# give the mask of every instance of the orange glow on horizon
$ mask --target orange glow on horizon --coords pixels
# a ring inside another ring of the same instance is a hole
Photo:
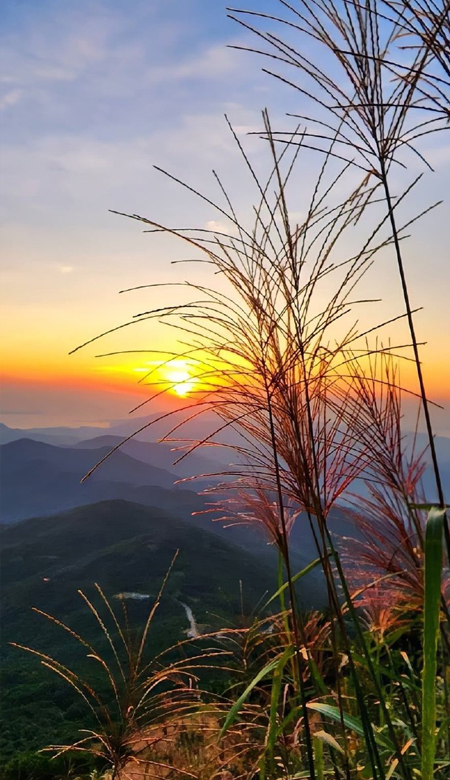
[[[21,386],[34,384],[96,392],[104,390],[128,394],[138,394],[144,397],[165,391],[164,395],[176,399],[188,399],[192,392],[201,386],[196,377],[197,369],[193,364],[181,359],[150,361],[140,366],[133,362],[110,364],[103,364],[98,361],[79,361],[68,358],[58,361],[40,360],[28,360],[26,366],[18,361],[4,361],[1,376],[1,382],[6,385],[20,384]]]
[[[200,391],[210,389],[216,381],[207,370],[206,360],[186,358],[182,356],[165,359],[163,352],[158,359],[139,361],[135,355],[121,356],[103,361],[84,354],[71,356],[44,354],[27,354],[25,360],[16,352],[3,359],[2,383],[36,384],[65,388],[76,388],[88,392],[110,391],[147,397],[158,393],[170,400],[189,401]],[[434,354],[431,360],[424,360],[425,381],[429,400],[446,405],[450,401],[450,365],[442,358]],[[405,388],[417,393],[417,381],[415,367],[412,362],[400,361],[399,383]],[[220,373],[220,368],[217,364],[217,377]]]

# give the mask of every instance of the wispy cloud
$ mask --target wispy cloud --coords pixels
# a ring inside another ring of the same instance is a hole
[[[205,30],[193,24],[188,9],[180,9],[179,4],[166,0],[163,8],[143,0],[135,0],[132,17],[120,3],[82,1],[70,7],[49,1],[47,6],[38,5],[25,16],[19,28],[5,26],[0,39],[0,70],[5,91],[0,104],[5,107],[20,104],[20,137],[24,138],[50,132],[88,132],[92,135],[115,136],[152,129],[176,112],[184,113],[188,105],[203,104],[203,114],[207,103],[215,103],[239,89],[245,76],[239,66],[239,55],[226,48],[227,41],[214,35],[204,36]],[[174,5],[174,12],[170,18],[168,8]],[[191,84],[190,91],[185,90],[187,81]]]
[[[193,55],[186,56],[178,62],[169,63],[163,66],[155,66],[150,68],[147,74],[148,83],[155,85],[176,81],[181,81],[192,79],[203,81],[214,80],[217,85],[217,79],[237,73],[239,64],[231,49],[227,49],[222,43],[215,46],[207,48]]]
[[[239,151],[222,115],[218,113],[182,113],[174,118],[172,126],[164,129],[157,128],[146,135],[136,135],[130,139],[103,139],[87,134],[39,134],[25,143],[11,140],[4,140],[3,180],[9,196],[3,205],[3,220],[15,221],[24,219],[34,223],[44,218],[54,225],[56,216],[64,212],[66,220],[71,215],[90,224],[94,215],[97,220],[109,208],[142,210],[146,213],[157,206],[159,212],[173,212],[173,201],[168,202],[165,210],[156,187],[169,186],[152,168],[157,164],[203,190],[217,189],[211,174],[211,168],[218,168],[224,175],[226,184],[231,184],[226,172],[239,164]],[[238,126],[246,128],[258,117],[257,112],[236,104],[226,107],[237,121]],[[241,190],[246,191],[245,175],[241,182]]]
[[[215,220],[210,220],[206,222],[205,227],[207,230],[218,233],[224,233],[228,235],[238,235],[238,228],[231,222],[227,223],[223,221]]]
[[[14,89],[6,92],[0,99],[0,110],[4,110],[17,104],[20,100],[22,96],[23,92],[21,89]]]

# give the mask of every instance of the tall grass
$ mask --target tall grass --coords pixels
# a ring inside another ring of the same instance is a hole
[[[83,591],[79,594],[97,625],[98,635],[95,642],[91,642],[64,622],[38,609],[33,610],[68,634],[85,654],[84,663],[78,661],[78,668],[73,668],[57,658],[29,647],[12,644],[38,658],[43,665],[64,680],[81,700],[85,708],[86,726],[69,744],[49,746],[46,750],[53,754],[53,758],[73,753],[91,758],[102,773],[106,772],[109,780],[121,778],[170,776],[173,769],[171,750],[166,748],[195,715],[197,731],[203,726],[199,707],[200,691],[198,674],[208,660],[210,667],[225,655],[229,655],[226,650],[217,647],[201,654],[180,652],[187,643],[182,641],[178,648],[169,648],[157,656],[151,651],[153,624],[162,598],[166,583],[176,559],[177,553],[143,625],[139,628],[131,624],[123,597],[117,609],[99,585],[95,584],[96,598],[89,598]],[[188,772],[181,773],[185,776],[194,776]]]
[[[181,457],[211,442],[230,427],[240,435],[240,444],[229,445],[239,459],[237,465],[226,472],[227,480],[211,491],[232,496],[221,507],[226,521],[259,525],[278,548],[285,570],[289,603],[283,652],[262,666],[232,708],[225,732],[241,705],[270,674],[274,676],[266,744],[269,757],[275,754],[275,741],[286,735],[276,725],[283,679],[288,671],[289,708],[288,729],[296,725],[303,765],[314,778],[318,739],[313,735],[310,710],[311,698],[322,697],[326,713],[339,713],[337,730],[326,731],[332,764],[351,776],[353,760],[344,746],[355,722],[345,706],[350,690],[339,681],[340,653],[344,651],[351,681],[351,695],[366,744],[366,758],[373,776],[382,778],[398,769],[402,777],[411,777],[411,764],[404,759],[405,745],[412,746],[394,724],[378,663],[354,606],[349,582],[328,526],[329,515],[360,477],[369,481],[376,513],[393,502],[424,542],[417,511],[411,509],[422,468],[416,458],[406,465],[401,424],[400,388],[395,356],[405,348],[370,336],[382,333],[389,323],[378,323],[359,333],[356,310],[364,301],[358,300],[357,287],[380,250],[393,243],[389,213],[379,221],[369,219],[379,185],[366,177],[343,198],[334,195],[342,190],[350,165],[335,173],[332,144],[319,173],[303,224],[290,224],[289,185],[304,150],[302,144],[287,144],[278,152],[268,115],[263,113],[264,128],[273,166],[268,181],[261,183],[236,135],[236,140],[259,193],[253,225],[248,228],[239,220],[223,187],[225,206],[216,206],[231,227],[227,234],[167,228],[134,214],[151,231],[166,231],[197,249],[229,285],[228,289],[186,284],[198,296],[186,304],[149,309],[139,317],[172,322],[181,333],[180,354],[188,354],[196,367],[195,379],[199,387],[192,400],[189,421],[210,410],[222,421],[209,437],[186,445]],[[306,651],[305,622],[297,608],[289,542],[290,530],[299,517],[311,526],[327,585],[335,687],[330,688]],[[368,217],[369,231],[358,252],[342,261],[342,247],[347,232]],[[380,742],[374,720],[372,694],[376,697],[387,739]],[[175,423],[166,438],[182,438],[183,421]],[[370,517],[370,499],[360,500],[360,514]],[[369,682],[370,697],[361,682],[361,663]],[[329,744],[340,737],[344,758]],[[412,564],[420,581],[421,563],[419,553]],[[401,539],[408,541],[408,524]]]
[[[209,490],[212,508],[221,510],[223,521],[261,527],[280,554],[280,616],[272,619],[270,633],[263,620],[234,636],[246,671],[229,693],[229,711],[218,705],[215,714],[219,741],[233,732],[234,776],[269,778],[389,778],[446,777],[445,751],[450,746],[445,728],[447,628],[439,625],[439,610],[448,617],[448,590],[439,570],[430,586],[426,574],[431,556],[421,484],[424,453],[408,450],[402,425],[402,395],[415,393],[402,387],[399,365],[412,356],[419,382],[418,405],[424,416],[442,518],[445,505],[404,262],[402,239],[420,214],[410,213],[403,224],[398,216],[419,176],[394,198],[391,170],[407,163],[421,136],[445,128],[443,80],[435,70],[447,68],[447,3],[301,0],[295,4],[279,0],[280,14],[233,10],[232,17],[265,43],[259,53],[301,75],[298,82],[278,73],[271,74],[295,87],[308,108],[298,118],[307,124],[288,133],[273,131],[267,111],[262,112],[262,133],[271,167],[265,179],[257,173],[238,135],[230,128],[256,192],[251,219],[239,216],[221,179],[214,173],[221,199],[219,203],[169,173],[165,175],[216,210],[225,226],[221,231],[165,226],[147,217],[127,214],[151,233],[163,232],[187,244],[218,277],[217,286],[187,282],[181,284],[191,295],[189,302],[152,305],[132,321],[162,321],[178,332],[178,347],[164,359],[189,358],[196,385],[183,420],[169,412],[139,430],[165,419],[169,429],[164,439],[179,442],[179,459],[198,449],[220,444],[222,435],[233,430],[235,443],[225,444],[235,461],[223,474],[224,481]],[[310,525],[329,599],[326,616],[305,616],[299,608],[289,537],[295,523]],[[381,250],[393,252],[401,283],[404,309],[388,322],[371,321],[365,329],[358,326],[360,308],[372,303],[358,290]],[[291,218],[299,211],[297,170],[303,159],[318,151],[324,154],[300,221]],[[329,527],[333,511],[346,509],[359,531],[360,539],[338,545]],[[208,436],[187,442],[182,426],[212,412],[218,423]],[[410,344],[390,344],[389,325],[404,317],[409,327]],[[437,710],[430,698],[430,679],[438,674],[444,687]],[[304,55],[303,42],[313,41],[325,55],[323,60]],[[145,382],[156,385],[146,404],[162,392],[150,373]],[[424,661],[422,699],[416,670]],[[149,295],[161,294],[160,285],[149,285]],[[253,25],[263,22],[271,25],[269,33]],[[365,481],[365,497],[356,487]],[[421,629],[424,612],[424,653]]]

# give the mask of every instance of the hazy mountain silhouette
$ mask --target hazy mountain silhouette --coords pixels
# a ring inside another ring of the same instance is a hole
[[[156,460],[161,446],[160,462],[168,463],[173,455],[167,447],[158,444],[133,441],[125,445],[129,451],[147,458],[147,464],[119,450],[101,465],[86,482],[80,484],[81,477],[109,451],[117,439],[108,440],[109,446],[91,449],[59,447],[26,439],[19,440],[0,447],[2,466],[0,473],[0,487],[2,492],[1,515],[4,524],[42,515],[51,515],[68,509],[109,499],[121,499],[173,512],[197,529],[202,529],[263,558],[277,556],[261,529],[248,526],[225,527],[219,522],[213,522],[214,512],[192,517],[192,513],[198,513],[208,509],[210,498],[198,495],[195,491],[185,489],[185,485],[174,486],[178,475],[152,465],[151,461]],[[291,537],[291,548],[295,567],[300,568],[316,556],[313,534],[305,516],[300,516],[295,524]],[[338,536],[354,534],[353,523],[336,509],[330,520],[330,529]],[[197,481],[186,483],[193,487],[198,486]],[[199,458],[196,465],[204,465]],[[99,440],[93,440],[93,448]]]
[[[84,483],[80,484],[82,477],[110,451],[109,447],[94,449],[76,449],[51,445],[29,439],[22,439],[0,446],[1,467],[0,471],[1,513],[2,522],[9,522],[44,513],[50,513],[103,498],[121,497],[132,487],[142,486],[177,490],[174,484],[178,478],[176,474],[135,459],[120,451],[116,452]]]
[[[183,413],[181,409],[181,413],[154,423],[161,414],[153,414],[137,417],[132,416],[122,420],[110,421],[105,427],[93,426],[67,427],[59,426],[43,428],[17,429],[11,428],[0,422],[0,444],[8,443],[22,438],[29,438],[40,441],[62,445],[72,445],[82,441],[105,435],[118,436],[122,439],[133,434],[138,430],[143,429],[135,439],[155,442],[166,434],[170,427],[180,422],[183,418]],[[202,438],[210,435],[221,425],[219,418],[208,412],[201,417],[186,423],[178,432],[181,438],[194,439]],[[223,442],[240,441],[239,435],[230,430],[229,432],[222,432],[220,437]],[[211,448],[211,457],[215,457],[217,453],[213,453]]]
[[[185,478],[220,472],[228,467],[225,461],[221,464],[215,456],[212,460],[205,456],[213,451],[211,447],[200,449],[191,453],[178,463],[174,463],[186,451],[175,449],[178,445],[161,442],[145,441],[134,438],[121,445],[119,451],[150,465],[158,466],[173,472],[180,478]],[[110,434],[105,434],[94,438],[83,440],[75,445],[76,449],[81,448],[86,449],[107,447],[111,449],[122,444],[123,438]],[[225,456],[225,450],[219,450],[219,455]],[[193,484],[195,490],[195,480]]]
[[[89,426],[82,426],[77,428],[63,427],[34,428],[24,429],[18,429],[9,427],[5,424],[0,422],[0,444],[6,444],[20,439],[27,438],[52,444],[70,445],[75,444],[84,438],[88,438],[90,435],[95,436],[102,432],[102,428],[92,428]]]

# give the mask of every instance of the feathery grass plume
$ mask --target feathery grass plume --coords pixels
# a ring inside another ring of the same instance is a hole
[[[199,713],[201,693],[198,672],[209,661],[212,665],[228,653],[220,648],[210,649],[203,653],[185,652],[177,659],[175,655],[177,647],[169,649],[155,658],[149,657],[149,640],[153,621],[176,555],[141,631],[132,630],[128,619],[125,602],[121,600],[123,614],[121,619],[97,583],[98,605],[81,591],[79,592],[100,629],[99,641],[94,645],[63,622],[39,609],[34,610],[66,632],[86,650],[86,662],[81,671],[76,671],[48,654],[12,643],[39,658],[42,664],[67,682],[81,698],[86,706],[87,726],[73,743],[64,745],[52,745],[45,749],[57,756],[73,753],[89,754],[106,770],[110,771],[112,779],[122,780],[136,772],[141,776],[154,772],[153,776],[169,776],[174,767],[163,759],[159,747],[168,728],[176,731],[182,722],[186,723],[191,712]],[[182,767],[177,770],[180,777],[195,777]]]
[[[355,495],[348,498],[351,507],[348,511],[361,535],[360,539],[347,539],[344,556],[347,578],[355,589],[361,590],[358,603],[371,611],[382,610],[386,622],[390,611],[403,623],[408,613],[412,619],[422,612],[423,604],[423,568],[426,513],[422,507],[426,506],[421,483],[426,469],[425,452],[417,452],[416,435],[409,439],[402,432],[402,389],[399,383],[398,371],[391,353],[378,352],[371,356],[366,367],[352,366],[352,383],[357,383],[360,402],[358,422],[360,440],[369,437],[373,458],[363,477],[367,496]],[[448,605],[448,576],[444,576],[442,584],[444,605]]]
[[[388,502],[383,502],[384,496],[373,489],[371,499],[361,499],[359,512],[353,516],[362,539],[346,539],[343,556],[347,579],[352,587],[356,604],[363,607],[371,617],[370,625],[375,631],[378,624],[381,633],[386,633],[387,627],[397,630],[400,626],[404,628],[414,624],[422,613],[424,597],[423,588],[423,548],[414,528],[410,527],[407,513],[400,513]],[[443,607],[448,610],[450,603],[450,574],[447,568],[443,570],[442,591]],[[421,519],[422,530],[425,530],[425,521]]]
[[[130,215],[154,231],[176,236],[199,251],[229,288],[184,283],[193,295],[193,301],[145,310],[137,320],[157,319],[175,327],[180,335],[180,355],[189,355],[196,367],[195,384],[188,410],[188,422],[211,410],[221,422],[209,436],[189,443],[181,434],[185,418],[175,423],[163,440],[178,441],[182,449],[179,460],[198,448],[213,445],[228,428],[239,434],[239,444],[228,445],[239,461],[223,474],[228,479],[217,488],[224,494],[236,489],[247,498],[246,509],[238,509],[239,520],[261,523],[278,547],[285,565],[289,599],[289,634],[297,668],[293,674],[308,770],[314,778],[314,761],[305,671],[310,661],[302,652],[305,630],[296,606],[289,546],[289,530],[301,511],[313,526],[318,550],[326,578],[331,613],[339,707],[343,704],[338,671],[340,649],[348,658],[374,777],[384,778],[386,771],[353,659],[351,644],[341,609],[335,570],[330,562],[330,550],[350,607],[350,593],[326,522],[331,509],[364,470],[371,467],[380,433],[361,435],[361,365],[374,352],[389,352],[391,348],[368,347],[367,336],[384,326],[378,323],[359,333],[354,310],[363,302],[357,298],[357,286],[380,249],[391,244],[388,215],[371,225],[358,250],[350,256],[342,254],[347,233],[357,224],[358,230],[376,200],[377,183],[371,184],[367,175],[356,187],[352,182],[347,197],[341,195],[351,165],[336,167],[332,146],[321,167],[302,223],[291,225],[290,190],[302,144],[277,147],[266,111],[263,115],[265,132],[269,142],[272,170],[265,183],[261,183],[237,136],[233,134],[259,194],[250,228],[238,218],[227,192],[216,175],[225,204],[221,206],[170,176],[219,211],[231,227],[224,232],[165,227],[139,215]],[[378,692],[403,778],[410,777],[381,690]],[[378,681],[355,611],[351,613],[375,685]],[[224,505],[225,512],[235,520],[236,507]],[[175,411],[148,423],[144,429],[162,419],[172,419]],[[345,743],[346,722],[343,716],[340,729]],[[158,381],[154,394],[142,406],[162,392]],[[345,776],[351,772],[346,755]]]
[[[328,2],[324,0],[302,0],[294,5],[284,0],[273,0],[279,11],[272,14],[229,8],[231,18],[256,35],[259,41],[266,45],[265,49],[236,46],[259,54],[273,61],[273,67],[288,65],[287,74],[294,68],[301,71],[301,76],[292,78],[265,68],[265,72],[292,86],[301,94],[304,104],[311,107],[311,113],[293,114],[315,128],[305,131],[306,142],[313,150],[327,151],[328,143],[335,141],[334,155],[382,179],[382,165],[388,169],[393,165],[404,165],[398,153],[413,151],[419,155],[413,144],[424,132],[422,113],[427,110],[417,93],[417,87],[428,59],[427,53],[421,51],[402,58],[409,77],[392,79],[392,62],[401,52],[399,38],[402,28],[402,8],[396,19],[386,17],[383,0],[364,0],[360,3],[344,0]],[[254,19],[267,25],[268,30],[261,30],[253,25]],[[286,140],[290,133],[278,132],[275,137]],[[435,116],[435,121],[440,127],[443,119]],[[312,41],[318,46],[311,52]]]
[[[429,54],[421,77],[422,83],[419,87],[424,99],[428,104],[433,112],[440,113],[448,117],[449,113],[450,99],[450,6],[449,0],[442,0],[438,3],[433,0],[403,0],[399,3],[394,0],[384,0],[384,5],[397,24],[399,28],[399,35],[404,39],[402,48],[413,50],[421,49]],[[398,78],[403,78],[407,75],[398,62],[392,62],[393,70]]]
[[[232,18],[264,42],[266,49],[247,48],[270,59],[275,63],[300,72],[300,78],[292,78],[265,69],[267,73],[294,87],[312,107],[311,113],[294,115],[314,127],[303,132],[302,143],[313,149],[329,154],[328,145],[333,142],[332,154],[365,171],[380,183],[392,232],[395,256],[402,289],[440,506],[446,506],[436,453],[431,420],[404,264],[391,181],[391,169],[396,166],[403,167],[413,153],[426,162],[416,145],[421,137],[448,128],[448,112],[435,111],[422,86],[426,82],[430,57],[447,66],[448,2],[432,2],[392,3],[398,10],[397,14],[388,13],[384,0],[338,0],[301,0],[295,6],[285,0],[276,0],[281,12],[272,14],[235,9],[229,9]],[[413,16],[422,33],[423,45],[405,51],[402,47],[405,18],[411,19],[411,5],[414,9]],[[291,133],[272,134],[282,145],[296,143]],[[262,21],[272,28],[263,32],[246,19]],[[309,50],[313,41],[318,50],[305,56],[303,44],[307,44]],[[446,523],[447,550],[450,557],[450,534]],[[403,65],[402,76],[398,77],[397,61]]]

